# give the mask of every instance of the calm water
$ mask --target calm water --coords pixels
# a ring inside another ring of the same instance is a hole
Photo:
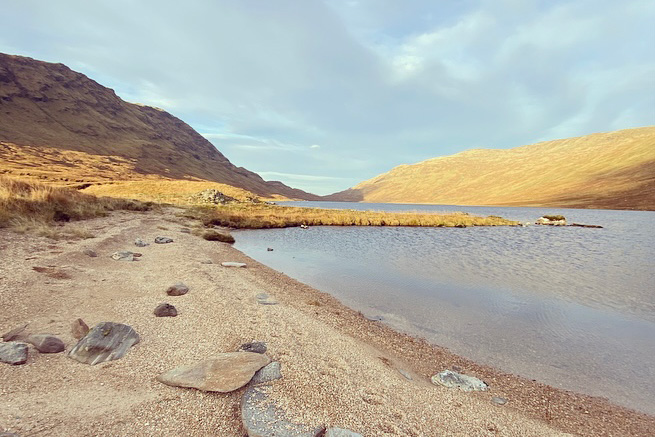
[[[602,225],[604,229],[532,227],[470,228],[409,228],[321,227],[235,232],[236,247],[250,256],[290,276],[339,298],[342,302],[369,315],[381,315],[394,328],[423,337],[472,359],[558,387],[605,397],[617,403],[655,415],[655,212],[557,209],[337,203],[333,202],[286,202],[295,205],[335,208],[410,211],[462,211],[483,215],[498,215],[511,219],[534,222],[541,214],[562,213],[571,222]]]

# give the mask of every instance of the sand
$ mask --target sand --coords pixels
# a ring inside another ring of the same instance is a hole
[[[604,400],[567,392],[476,364],[422,340],[398,333],[381,323],[368,320],[335,299],[252,260],[226,243],[210,242],[180,230],[197,224],[178,217],[174,208],[158,212],[117,212],[108,217],[63,225],[91,232],[94,238],[72,241],[47,239],[0,230],[0,333],[29,322],[29,332],[59,335],[69,350],[76,344],[69,326],[79,316],[90,326],[106,320],[131,325],[142,338],[121,360],[90,366],[69,359],[65,353],[44,355],[31,348],[27,365],[14,366],[0,363],[0,429],[24,435],[80,436],[85,435],[191,435],[244,436],[239,407],[244,388],[224,395],[168,386],[154,380],[157,375],[178,366],[193,363],[222,352],[230,352],[249,341],[266,341],[270,359],[281,361],[283,378],[271,384],[270,396],[293,420],[316,426],[339,426],[370,436],[380,435],[425,436],[448,435],[484,436],[605,435],[653,435],[655,418],[613,405]],[[482,379],[491,386],[487,392],[466,393],[431,384],[430,377],[443,369],[453,369]],[[173,318],[156,318],[152,310],[162,302],[172,303],[180,314]],[[136,262],[113,261],[109,256],[120,249],[143,253]],[[166,297],[166,287],[181,281],[190,287],[188,295]],[[280,302],[276,305],[258,305],[256,295],[264,291]],[[248,268],[225,268],[219,264],[225,261],[245,262]],[[171,244],[152,244],[157,235],[174,238]],[[503,406],[491,402],[494,395],[510,400]],[[136,237],[152,243],[139,249],[134,244]],[[83,253],[84,249],[93,249],[99,256],[94,258]]]

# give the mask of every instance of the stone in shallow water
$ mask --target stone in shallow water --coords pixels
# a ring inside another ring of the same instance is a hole
[[[249,437],[276,437],[274,436],[314,437],[323,431],[323,427],[313,427],[301,424],[292,423],[286,419],[284,411],[272,403],[268,396],[265,386],[249,386],[246,390],[242,398],[241,407],[242,423]]]
[[[158,317],[176,317],[178,314],[176,309],[174,306],[167,303],[161,303],[156,307],[154,311],[154,315]]]
[[[369,316],[365,316],[365,318],[371,321],[382,321],[384,320],[383,316],[377,315],[373,315]]]
[[[327,429],[324,435],[324,437],[363,437],[363,435],[349,430],[335,427],[332,427]]]
[[[118,323],[108,322],[101,322],[89,331],[87,335],[81,339],[69,353],[70,358],[80,362],[93,365],[107,361],[119,359],[123,357],[130,347],[139,342],[139,336],[130,326]]]
[[[251,384],[257,385],[273,381],[282,378],[281,369],[281,363],[277,361],[273,361],[256,372],[251,381]]]
[[[20,342],[14,342],[10,342],[0,343],[0,362],[14,365],[18,365],[23,364],[27,361],[28,357],[28,345],[24,343]]]
[[[57,353],[61,352],[65,350],[65,345],[62,340],[52,335],[46,334],[35,334],[27,336],[26,342],[30,343],[35,346],[38,351],[42,353]]]
[[[412,376],[406,371],[402,369],[398,369],[398,372],[404,377],[408,380],[413,380]]]
[[[166,291],[167,295],[172,296],[179,296],[187,294],[189,292],[189,288],[184,283],[180,282],[177,283],[169,287]]]
[[[154,242],[158,244],[163,244],[172,243],[174,240],[168,237],[167,237],[160,236],[155,238]]]
[[[242,351],[258,353],[262,354],[266,352],[267,350],[267,346],[265,342],[249,342],[251,343],[246,343],[241,345],[238,351]]]
[[[157,380],[167,385],[191,388],[195,388],[199,390],[214,392],[231,392],[247,384],[258,370],[268,364],[270,360],[266,355],[248,352],[233,352],[221,354],[201,362],[191,365],[183,366],[173,369],[158,376]]]
[[[225,267],[230,267],[243,268],[247,267],[245,263],[235,262],[222,262],[221,265]]]
[[[112,253],[111,258],[118,261],[134,261],[134,253],[130,251],[117,251],[117,252]]]
[[[275,305],[279,303],[272,297],[266,293],[260,293],[256,295],[257,302],[262,305]]]
[[[456,388],[463,391],[483,391],[487,390],[487,384],[477,378],[448,370],[445,370],[431,377],[431,381],[435,384],[442,385],[449,388]]]

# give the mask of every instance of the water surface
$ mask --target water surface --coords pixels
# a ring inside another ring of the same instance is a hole
[[[401,211],[459,211],[533,222],[543,214],[562,213],[571,222],[602,225],[604,229],[532,227],[417,228],[405,227],[319,227],[235,232],[236,247],[257,260],[334,296],[369,315],[381,315],[393,328],[424,337],[465,357],[562,388],[607,397],[616,403],[655,415],[655,212],[526,208],[495,208],[427,205],[361,204],[330,202],[294,202],[294,205]]]

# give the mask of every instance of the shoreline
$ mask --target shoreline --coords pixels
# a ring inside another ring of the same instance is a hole
[[[241,342],[263,340],[269,344],[269,355],[282,363],[283,378],[274,384],[271,396],[292,418],[306,423],[346,427],[366,435],[424,435],[428,429],[447,435],[536,435],[568,433],[579,435],[647,435],[655,426],[655,417],[611,404],[606,400],[561,390],[464,359],[443,348],[370,320],[331,296],[265,266],[225,243],[208,242],[179,230],[192,222],[172,216],[171,212],[119,213],[103,218],[71,223],[64,226],[91,230],[97,236],[89,240],[59,242],[1,231],[5,239],[0,245],[5,261],[0,269],[0,295],[3,309],[0,326],[3,333],[29,321],[34,329],[59,335],[70,349],[75,344],[69,332],[69,322],[80,316],[91,326],[107,318],[132,325],[142,337],[142,342],[131,349],[124,358],[92,367],[76,363],[61,354],[43,355],[35,351],[25,366],[0,365],[0,378],[7,383],[0,388],[0,429],[30,435],[52,422],[51,435],[115,434],[132,435],[185,432],[190,435],[204,435],[210,430],[227,435],[241,435],[238,407],[242,390],[226,394],[214,394],[164,386],[153,379],[160,371],[219,352],[235,350]],[[480,378],[490,385],[487,392],[464,393],[432,385],[429,377],[447,368]],[[166,299],[161,290],[176,278],[185,279],[192,291],[174,302],[181,314],[169,320],[152,318],[152,307]],[[108,258],[107,253],[133,246],[135,236],[149,237],[169,233],[175,240],[174,244],[145,246],[139,263],[119,263]],[[65,272],[70,279],[50,278],[33,270],[34,265],[46,265]],[[252,297],[263,290],[280,302],[273,306],[257,306]],[[229,269],[219,266],[222,261],[246,262],[246,269]],[[88,258],[80,252],[86,246],[99,252],[99,258]],[[510,401],[502,406],[492,403],[492,397],[505,397]],[[411,375],[412,381],[402,376],[401,370]],[[213,264],[201,263],[209,257]],[[80,413],[87,422],[80,423]]]

